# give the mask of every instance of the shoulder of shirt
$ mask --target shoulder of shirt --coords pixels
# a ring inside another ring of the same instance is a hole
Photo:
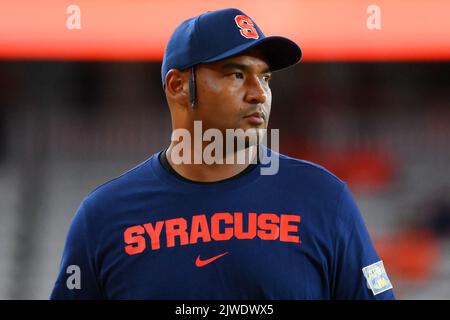
[[[339,178],[329,170],[322,166],[313,162],[305,160],[293,158],[286,155],[280,154],[280,170],[284,169],[289,177],[294,177],[295,180],[298,176],[299,180],[307,176],[312,179],[308,181],[315,181],[314,185],[319,188],[322,201],[328,200],[335,202],[337,209],[335,212],[337,218],[340,214],[341,201],[344,199],[342,196],[345,190],[348,190],[346,182]],[[346,221],[354,217],[354,216],[346,213],[338,219],[346,219]],[[350,193],[344,193],[348,195]],[[329,214],[327,218],[330,218]]]
[[[299,171],[297,169],[302,169],[312,174],[319,175],[326,179],[330,180],[330,182],[334,182],[341,186],[345,184],[345,182],[339,178],[329,170],[322,166],[313,162],[301,159],[297,159],[280,153],[279,155],[280,159],[280,167],[282,166],[283,169],[289,171],[289,174],[294,174]]]

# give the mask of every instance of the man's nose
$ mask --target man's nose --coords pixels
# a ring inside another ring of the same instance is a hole
[[[259,77],[256,76],[247,78],[247,90],[245,98],[246,102],[253,104],[262,104],[266,102],[267,98],[267,93],[266,91],[263,83],[260,82],[262,81]]]

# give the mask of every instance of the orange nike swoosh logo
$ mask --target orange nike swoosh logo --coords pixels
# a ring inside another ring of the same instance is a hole
[[[230,252],[226,252],[215,256],[208,259],[202,260],[198,254],[195,264],[198,267],[202,267],[216,260],[229,253]]]

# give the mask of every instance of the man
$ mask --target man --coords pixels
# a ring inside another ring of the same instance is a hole
[[[194,140],[199,120],[204,131],[215,129],[216,139],[231,129],[260,132],[267,128],[271,104],[270,78],[272,72],[297,63],[301,58],[301,49],[293,42],[283,37],[266,37],[252,19],[238,9],[226,9],[206,13],[183,22],[175,31],[167,45],[162,67],[162,80],[172,118],[173,134],[170,146],[136,167],[93,191],[82,203],[70,227],[61,264],[61,270],[51,295],[52,299],[347,299],[394,299],[392,287],[382,264],[374,249],[360,214],[345,183],[320,166],[278,154],[261,143],[239,133],[232,137],[233,149],[225,142],[213,152],[206,152],[208,139],[185,144],[188,135]],[[262,174],[262,154],[277,156],[279,168],[270,174]],[[233,161],[243,150],[249,154],[244,162]],[[217,161],[197,158],[213,155]],[[237,140],[245,140],[239,149]]]

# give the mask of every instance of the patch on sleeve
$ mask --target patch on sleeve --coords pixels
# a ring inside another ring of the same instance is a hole
[[[382,260],[379,261],[366,267],[365,266],[362,270],[365,277],[367,281],[368,288],[372,290],[373,294],[376,295],[383,292],[393,288],[393,287],[388,277],[383,264]]]

